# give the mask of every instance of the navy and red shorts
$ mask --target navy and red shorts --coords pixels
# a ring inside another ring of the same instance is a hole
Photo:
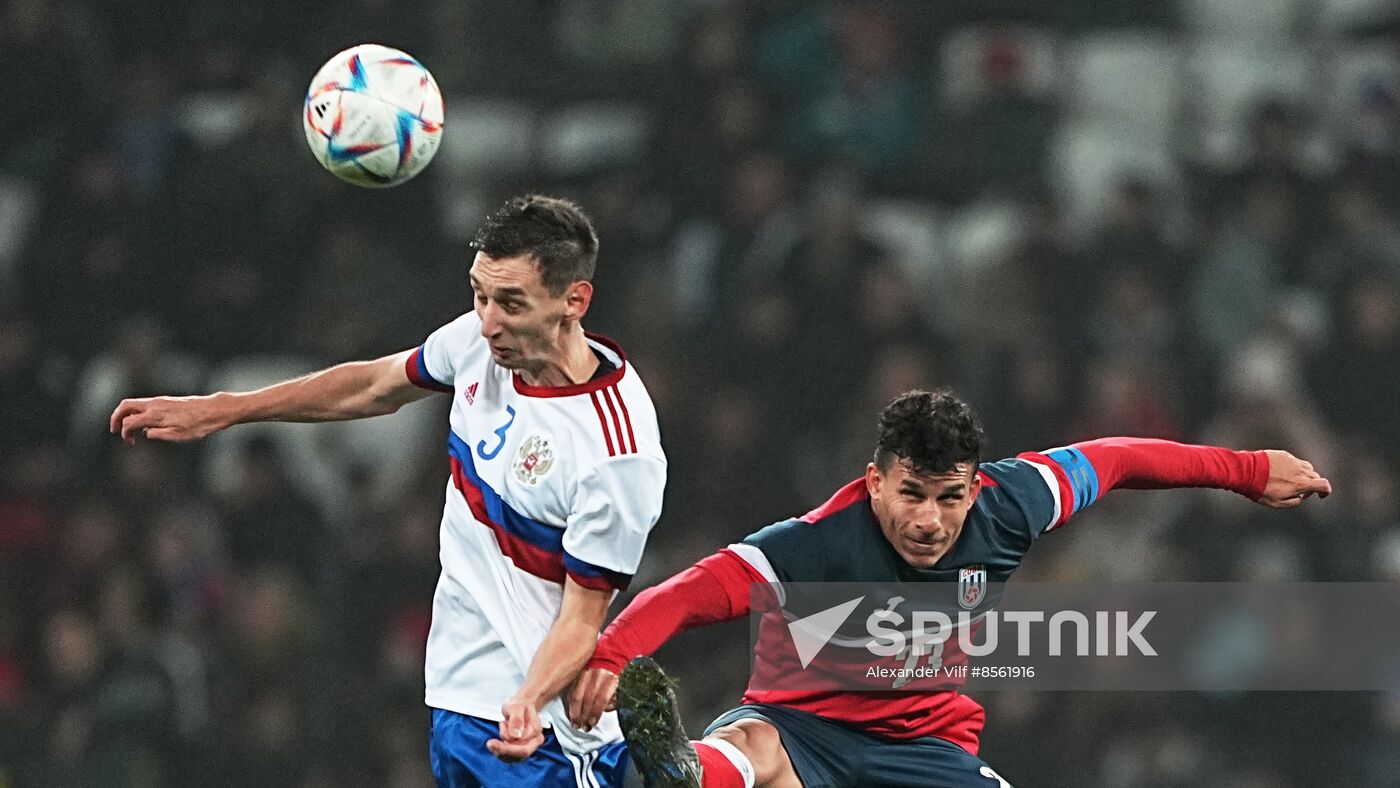
[[[806,788],[1010,788],[1010,784],[982,760],[953,743],[932,737],[909,740],[896,740],[865,732],[804,711],[767,704],[747,704],[724,713],[707,727],[706,736],[721,727],[746,719],[762,719],[776,728],[797,774]]]

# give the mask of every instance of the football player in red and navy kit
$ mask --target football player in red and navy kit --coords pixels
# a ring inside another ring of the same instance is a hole
[[[741,705],[713,721],[701,742],[686,740],[667,678],[648,656],[679,631],[748,615],[751,583],[826,582],[953,581],[967,567],[985,568],[987,583],[1006,582],[1039,535],[1055,530],[1110,490],[1209,487],[1233,491],[1272,508],[1296,508],[1312,495],[1327,496],[1332,487],[1309,463],[1283,451],[1240,451],[1151,439],[1105,438],[980,465],[981,431],[969,407],[947,391],[914,391],[897,398],[880,413],[878,448],[865,473],[809,514],[770,525],[639,595],[607,629],[570,696],[569,714],[585,728],[616,703],[628,745],[647,786],[775,786],[942,786],[948,788],[999,788],[1009,784],[976,755],[985,712],[975,700],[956,691],[916,692],[801,691],[748,688]]]

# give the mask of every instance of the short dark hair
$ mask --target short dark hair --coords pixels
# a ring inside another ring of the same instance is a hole
[[[531,194],[510,199],[480,226],[469,246],[493,258],[506,258],[527,255],[534,257],[540,268],[543,283],[552,295],[559,296],[572,282],[591,281],[594,275],[599,243],[591,221],[579,206],[567,200],[541,195]]]
[[[944,473],[954,470],[959,463],[967,463],[975,468],[979,460],[983,435],[981,425],[969,405],[945,388],[934,391],[915,390],[903,393],[884,408],[879,417],[879,436],[873,461],[882,472],[888,472],[897,458],[907,460],[918,473]]]

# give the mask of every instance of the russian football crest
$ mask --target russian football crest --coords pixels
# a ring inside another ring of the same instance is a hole
[[[555,459],[554,451],[547,440],[538,435],[532,435],[525,440],[520,449],[514,468],[516,477],[522,482],[533,486],[551,469]]]
[[[987,587],[987,573],[985,565],[977,564],[959,569],[958,592],[960,607],[966,610],[974,610],[984,597]]]

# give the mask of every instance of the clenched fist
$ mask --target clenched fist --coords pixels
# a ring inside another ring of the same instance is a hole
[[[544,741],[542,722],[534,705],[521,699],[512,698],[502,705],[503,720],[499,724],[499,738],[488,740],[486,749],[501,760],[507,762],[518,762],[531,756]]]

